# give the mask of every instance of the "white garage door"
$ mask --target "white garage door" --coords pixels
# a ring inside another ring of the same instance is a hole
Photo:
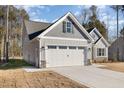
[[[84,49],[83,47],[69,46],[47,46],[48,48],[46,51],[46,63],[47,67],[51,67],[62,66],[67,66],[80,65],[84,65],[84,56],[85,58],[84,53]]]

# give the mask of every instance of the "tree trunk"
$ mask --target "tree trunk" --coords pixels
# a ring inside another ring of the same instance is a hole
[[[21,49],[20,53],[21,55],[19,56],[22,56],[22,40],[23,36],[22,38],[23,28],[24,24],[23,23],[23,17],[21,17],[22,21],[21,19]]]
[[[4,40],[3,45],[3,61],[5,62],[6,51],[5,53],[6,49],[6,35],[4,33],[4,38],[3,42]]]
[[[8,44],[9,46],[8,37],[8,26],[9,22],[8,24],[9,20],[9,4],[7,7],[7,25],[6,29],[7,27],[6,32],[6,62],[8,62]]]
[[[1,35],[3,35],[1,41],[1,58],[3,61],[4,55],[4,34]]]
[[[119,26],[119,14],[118,16],[119,12],[118,5],[116,6],[117,10],[117,38],[118,40],[118,36],[119,28],[118,30]],[[119,52],[118,41],[117,42],[117,59],[119,62]]]

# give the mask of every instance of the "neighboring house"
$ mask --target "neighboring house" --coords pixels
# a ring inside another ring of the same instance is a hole
[[[93,28],[87,30],[91,36],[94,40],[94,42],[92,48],[92,55],[93,61],[107,61],[108,59],[108,52],[109,42],[108,44],[107,40],[105,40],[103,36],[102,36],[98,30],[99,29]]]
[[[109,48],[109,60],[116,61],[124,61],[124,30],[123,30],[119,33],[121,34],[119,38],[114,41]]]

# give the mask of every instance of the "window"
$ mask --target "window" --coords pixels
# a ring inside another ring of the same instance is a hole
[[[67,46],[59,46],[59,49],[67,49]]]
[[[56,49],[58,47],[56,46],[48,46],[48,49]]]
[[[84,49],[84,47],[80,47],[79,45],[78,49]]]
[[[105,56],[105,49],[103,48],[98,48],[97,51],[97,56]]]
[[[69,21],[66,22],[65,20],[63,23],[63,32],[66,33],[72,33],[72,23]]]
[[[71,33],[72,31],[72,23],[70,22],[66,22],[66,32]]]
[[[76,49],[76,46],[69,46],[69,49]]]

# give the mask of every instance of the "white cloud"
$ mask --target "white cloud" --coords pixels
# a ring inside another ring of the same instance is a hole
[[[81,10],[81,9],[85,8],[86,9],[90,8],[92,5],[78,5],[77,8]]]
[[[28,12],[30,12],[32,8],[35,8],[42,9],[46,8],[46,6],[40,5],[20,5],[18,6],[14,6],[18,8],[23,8]]]
[[[35,13],[34,11],[30,13],[32,16],[36,16],[36,11]]]
[[[42,9],[46,8],[46,6],[40,5],[41,6],[37,5],[39,6],[34,6],[40,9]]]
[[[119,20],[119,24],[124,24],[124,20],[122,19],[123,20]]]
[[[116,36],[117,32],[117,23],[116,19],[112,19],[114,20],[110,20],[109,23],[109,35],[112,36]],[[124,20],[120,19],[122,20],[119,20],[119,31],[122,29],[124,24]]]
[[[18,8],[24,8],[26,10],[30,17],[30,20],[43,22],[47,22],[47,20],[45,19],[40,18],[39,16],[40,16],[42,12],[41,13],[42,9],[46,9],[46,11],[49,11],[49,8],[47,6],[43,5],[21,5],[19,6],[15,6]]]
[[[31,21],[43,22],[48,22],[46,19],[36,18],[30,20],[33,20]]]
[[[57,18],[53,20],[52,23],[53,23],[59,19],[60,18]]]
[[[82,6],[85,8],[89,8],[93,5],[86,5]]]
[[[82,9],[82,8],[86,8],[86,9],[91,7],[93,5],[78,5],[77,8]],[[104,5],[95,5],[100,9],[105,9],[107,7]]]
[[[75,16],[79,16],[80,14],[79,10],[78,12],[77,10],[74,14]]]
[[[110,20],[109,23],[110,25],[116,27],[117,23],[117,20],[115,18],[114,20]],[[119,22],[120,26],[124,24],[124,20],[119,20]]]
[[[107,7],[104,5],[98,5],[97,7],[100,9],[105,9]]]
[[[83,6],[82,5],[78,5],[77,8],[81,9]]]

